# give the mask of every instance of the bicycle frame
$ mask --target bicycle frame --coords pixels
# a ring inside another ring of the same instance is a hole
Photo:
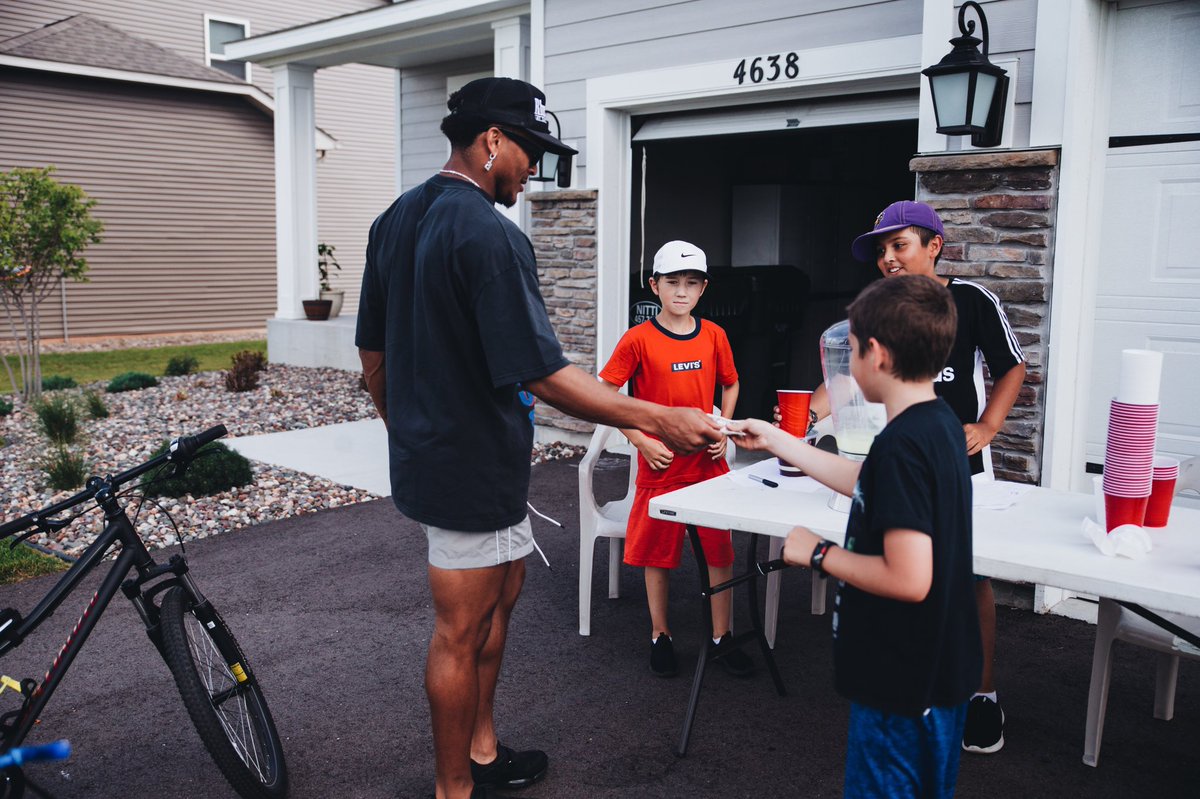
[[[109,492],[99,503],[104,510],[107,522],[103,531],[10,636],[3,651],[13,649],[50,617],[63,601],[74,591],[85,576],[100,565],[113,546],[120,542],[122,549],[40,683],[28,694],[15,722],[0,729],[4,749],[21,745],[91,633],[96,623],[120,588],[133,603],[146,627],[149,637],[161,654],[158,609],[152,600],[155,594],[176,584],[183,584],[197,603],[205,601],[188,575],[186,560],[177,554],[165,564],[158,564],[137,534],[125,510]],[[175,576],[157,583],[148,590],[142,590],[145,583],[167,574]],[[137,572],[137,579],[126,579],[132,570]]]

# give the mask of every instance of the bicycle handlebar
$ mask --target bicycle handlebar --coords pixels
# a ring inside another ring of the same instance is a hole
[[[114,489],[167,462],[174,462],[186,465],[201,447],[227,434],[226,425],[220,424],[192,436],[182,436],[171,442],[166,452],[130,469],[109,478],[106,483]],[[93,485],[94,478],[88,480],[88,487],[81,492],[59,502],[28,514],[0,526],[0,539],[21,532],[34,525],[41,519],[50,517],[95,497],[98,486]]]
[[[0,770],[30,762],[41,760],[60,760],[68,758],[71,753],[71,747],[69,742],[64,739],[50,743],[13,749],[0,756]]]

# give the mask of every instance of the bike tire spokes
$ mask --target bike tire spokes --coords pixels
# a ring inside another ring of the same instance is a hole
[[[249,711],[248,702],[256,700],[250,691],[245,690],[246,679],[240,665],[235,664],[242,679],[241,685],[200,620],[190,613],[184,617],[184,626],[199,678],[206,687],[215,712],[238,756],[264,782],[268,781],[270,768],[268,760],[263,754],[262,733],[257,728],[256,717]]]

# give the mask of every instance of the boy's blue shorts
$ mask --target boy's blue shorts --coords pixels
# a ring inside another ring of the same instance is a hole
[[[967,706],[965,702],[957,707],[932,707],[925,715],[916,717],[887,713],[856,703],[851,704],[844,789],[845,798],[878,799],[882,797],[889,799],[949,799],[954,796]]]

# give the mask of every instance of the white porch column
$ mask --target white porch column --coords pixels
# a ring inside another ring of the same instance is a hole
[[[314,67],[288,64],[272,68],[275,88],[275,113],[274,136],[276,187],[277,291],[276,319],[295,319],[303,317],[302,300],[314,299],[318,296],[316,176]]]
[[[498,77],[506,77],[530,81],[530,36],[529,17],[519,16],[492,23],[494,34],[494,75]],[[522,196],[512,208],[500,210],[513,221],[527,231],[527,226],[524,222],[526,205]]]

